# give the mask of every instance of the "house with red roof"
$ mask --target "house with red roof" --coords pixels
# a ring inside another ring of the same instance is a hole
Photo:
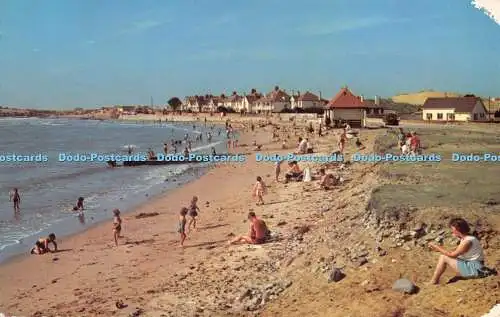
[[[427,98],[424,104],[422,113],[423,117],[423,120],[432,121],[481,121],[488,120],[488,113],[481,99],[473,95],[467,95],[462,97],[449,97]]]
[[[355,126],[366,127],[366,111],[367,107],[364,103],[362,97],[355,95],[345,86],[335,95],[325,107],[325,112],[324,119],[329,118],[331,123],[338,121],[345,122],[354,127]]]
[[[298,91],[297,95],[292,95],[290,99],[292,109],[299,108],[303,109],[314,108],[320,108],[324,106],[325,105],[320,97],[308,91],[304,92],[306,93],[301,94]]]

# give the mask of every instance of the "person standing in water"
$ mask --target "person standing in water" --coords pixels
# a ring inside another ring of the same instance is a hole
[[[15,212],[20,212],[20,204],[21,200],[20,195],[17,188],[14,188],[10,193],[10,197],[9,201],[12,201],[13,203],[13,207]]]
[[[77,201],[76,207],[78,208],[76,209],[81,211],[84,210],[84,206],[83,201],[84,203],[84,199],[83,197],[79,197]]]

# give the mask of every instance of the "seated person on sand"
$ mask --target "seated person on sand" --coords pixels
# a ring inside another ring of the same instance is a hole
[[[335,176],[331,174],[327,174],[324,168],[322,168],[319,170],[320,178],[320,188],[326,190],[331,189],[335,186],[338,185],[339,181]]]
[[[289,170],[285,175],[286,182],[287,182],[293,179],[297,181],[301,181],[303,177],[303,172],[298,165],[297,161],[291,161],[293,162],[289,162]]]
[[[306,153],[310,154],[315,152],[314,151],[312,144],[309,141],[309,139],[306,139],[307,143],[306,144]]]
[[[306,139],[301,139],[300,137],[300,139],[296,154],[306,154],[307,152],[307,144],[308,140]]]
[[[270,233],[265,222],[257,217],[254,212],[249,212],[248,216],[248,220],[251,222],[249,234],[245,236],[245,235],[238,236],[228,242],[230,244],[244,243],[251,244],[262,244],[266,242],[269,238]]]
[[[57,248],[56,237],[54,233],[50,233],[48,237],[39,239],[35,242],[35,246],[31,249],[31,254],[37,254],[39,255],[51,252],[57,252]],[[50,242],[54,246],[54,250],[52,251],[49,247]]]
[[[470,234],[470,228],[467,222],[461,218],[455,218],[450,220],[449,225],[454,236],[460,239],[460,243],[454,251],[450,251],[446,250],[440,246],[433,243],[429,243],[429,247],[433,250],[441,253],[433,276],[430,282],[432,284],[439,284],[440,278],[448,266],[454,271],[456,275],[465,278],[476,278],[480,276],[480,271],[485,268],[484,263],[484,254],[482,246],[477,238]]]

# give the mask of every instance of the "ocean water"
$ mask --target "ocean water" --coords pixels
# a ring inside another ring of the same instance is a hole
[[[193,141],[197,134],[203,133],[203,141],[192,143],[193,152],[208,153],[213,145],[220,154],[225,152],[224,132],[218,133],[221,127],[204,126],[204,123],[187,123],[183,124],[165,123],[146,123],[79,120],[22,118],[24,119],[0,119],[0,262],[15,254],[27,251],[38,237],[54,232],[60,236],[71,234],[85,229],[101,221],[112,218],[112,209],[117,208],[127,211],[154,196],[181,185],[201,175],[206,168],[207,164],[186,164],[176,165],[109,168],[105,162],[59,162],[59,153],[76,153],[127,154],[127,145],[134,145],[134,153],[146,153],[150,147],[158,153],[163,152],[163,143],[170,144],[170,140],[182,140],[186,132]],[[20,155],[31,155],[42,154],[48,157],[47,162],[6,162],[1,157],[13,153]],[[9,193],[14,187],[18,187],[21,197],[20,213],[15,213],[12,204],[9,200]],[[72,209],[80,195],[85,198],[85,210],[81,218]],[[206,135],[207,131],[212,131],[213,139],[208,144]],[[182,151],[185,145],[178,145],[178,152]]]

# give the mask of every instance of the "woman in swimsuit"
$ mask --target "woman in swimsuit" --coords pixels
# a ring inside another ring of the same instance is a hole
[[[191,230],[191,224],[193,227],[193,229],[196,229],[196,224],[198,213],[200,210],[198,206],[197,205],[198,197],[196,196],[194,196],[190,204],[189,211],[189,215],[191,218],[189,221],[188,228],[188,232],[192,231]]]
[[[116,246],[118,246],[118,238],[120,237],[121,231],[121,225],[122,221],[120,217],[120,210],[118,209],[114,209],[116,210],[113,210],[114,217],[113,222],[113,231],[115,243]]]

